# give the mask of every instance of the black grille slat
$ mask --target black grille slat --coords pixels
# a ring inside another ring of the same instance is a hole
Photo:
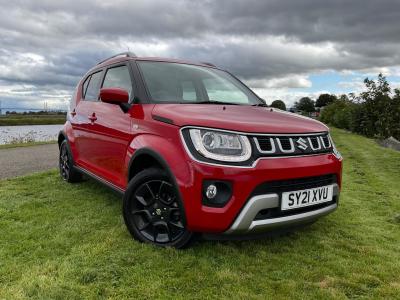
[[[279,138],[279,140],[283,150],[290,150],[292,148],[291,145],[290,141],[288,137],[281,137],[283,138]]]
[[[327,135],[325,136],[322,137],[322,138],[324,142],[325,145],[329,145],[330,141],[329,143],[329,139]]]
[[[311,142],[313,147],[316,148],[320,147],[319,146],[319,143],[317,139],[317,137],[310,137]]]
[[[272,145],[270,139],[271,138],[263,138],[258,140],[260,148],[263,151],[271,151],[272,149]]]

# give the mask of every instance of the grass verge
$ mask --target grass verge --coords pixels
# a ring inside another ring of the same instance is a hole
[[[4,144],[0,145],[0,150],[3,149],[15,148],[20,147],[28,147],[32,146],[50,144],[54,144],[58,142],[56,141],[43,141],[41,142],[30,142],[16,143]]]
[[[400,153],[380,147],[372,140],[339,130],[333,130],[333,137],[345,158],[342,196],[339,210],[307,228],[282,237],[253,241],[229,242],[201,241],[188,250],[161,249],[133,241],[125,228],[121,215],[121,199],[105,188],[92,181],[72,185],[62,182],[55,171],[0,182],[0,298],[74,299],[89,298],[119,298],[150,299],[154,298],[185,299],[223,298],[244,299],[293,299],[400,298],[400,261],[399,257],[400,241]]]

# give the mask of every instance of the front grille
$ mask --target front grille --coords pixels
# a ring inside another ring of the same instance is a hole
[[[322,134],[298,135],[281,135],[283,136],[265,135],[253,136],[254,142],[258,151],[261,156],[272,157],[286,156],[309,155],[332,152],[332,144],[328,133],[320,133]]]
[[[338,182],[335,174],[331,174],[321,176],[301,178],[285,180],[265,182],[256,187],[252,194],[251,194],[250,198],[257,195],[268,194],[274,193],[278,194],[280,199],[283,192],[295,191],[300,190],[314,188],[328,185],[333,184]],[[260,211],[257,215],[255,220],[257,220],[282,217],[310,211],[322,208],[331,205],[337,201],[335,196],[332,201],[319,204],[319,205],[310,206],[291,210],[287,210],[283,211],[279,207],[267,209]]]

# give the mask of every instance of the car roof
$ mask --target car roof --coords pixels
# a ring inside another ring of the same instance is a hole
[[[122,56],[118,57],[114,57],[101,62],[92,68],[89,72],[96,69],[108,66],[109,65],[121,62],[128,61],[144,61],[165,62],[176,63],[181,64],[185,64],[201,66],[211,68],[217,69],[218,68],[214,65],[210,63],[202,62],[196,62],[185,60],[175,59],[171,58],[155,57],[131,57],[127,56],[123,57]]]

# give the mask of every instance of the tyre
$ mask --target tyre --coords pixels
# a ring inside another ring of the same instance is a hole
[[[123,214],[126,225],[133,238],[141,242],[145,242],[164,247],[168,246],[178,248],[183,248],[189,245],[194,235],[186,229],[185,219],[183,205],[180,199],[176,188],[166,172],[160,169],[154,168],[149,168],[137,174],[129,183],[123,199]]]
[[[74,182],[78,182],[82,180],[82,174],[77,171],[73,166],[73,162],[72,155],[69,148],[67,141],[68,140],[64,140],[61,144],[60,146],[59,163],[59,167],[60,175],[63,179],[64,180],[71,183]]]

